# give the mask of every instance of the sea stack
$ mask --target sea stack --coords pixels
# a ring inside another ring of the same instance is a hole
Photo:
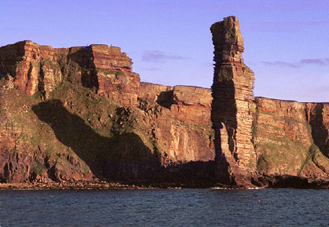
[[[214,76],[212,88],[212,93],[213,99],[211,117],[215,131],[215,139],[216,161],[217,165],[216,172],[218,181],[224,184],[242,186],[251,185],[251,180],[256,171],[257,164],[256,157],[252,141],[252,125],[255,109],[253,89],[254,87],[254,74],[252,70],[245,65],[242,56],[244,49],[244,42],[241,34],[237,17],[230,16],[221,21],[214,24],[210,27],[214,48]]]

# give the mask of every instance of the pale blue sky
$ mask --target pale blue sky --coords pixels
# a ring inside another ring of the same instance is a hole
[[[238,17],[245,44],[245,51],[244,55],[245,62],[256,74],[255,95],[281,99],[302,101],[329,102],[329,0],[232,0],[228,1],[214,0],[105,0],[0,0],[0,6],[1,17],[0,24],[1,31],[0,46],[23,40],[30,40],[41,45],[49,45],[55,47],[85,46],[92,44],[104,44],[118,46],[132,58],[134,71],[140,74],[141,81],[170,85],[190,85],[204,87],[211,87],[213,74],[213,46],[209,29],[211,25],[227,16],[234,15]]]

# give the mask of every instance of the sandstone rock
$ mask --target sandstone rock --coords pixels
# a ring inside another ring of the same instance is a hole
[[[309,178],[328,179],[329,160],[325,157],[326,151],[324,144],[326,144],[328,132],[328,127],[323,124],[321,119],[325,118],[327,114],[327,110],[325,108],[326,104],[306,103],[301,103],[293,101],[287,101],[264,98],[256,98],[256,102],[257,110],[255,115],[253,131],[253,141],[257,155],[258,165],[258,171],[265,175],[286,175],[298,177],[299,176]]]
[[[75,84],[81,85],[90,88],[101,96],[105,96],[114,100],[123,105],[129,105],[136,106],[139,89],[139,75],[132,71],[132,61],[126,54],[121,52],[120,48],[104,45],[92,45],[87,47],[55,48],[47,46],[41,46],[30,41],[25,41],[0,48],[0,75],[10,74],[14,79],[14,87],[32,97],[37,91],[41,92],[47,100],[50,93],[61,83],[64,78]]]
[[[291,140],[300,143],[308,149],[313,143],[312,138],[305,113],[305,104],[293,101],[287,101],[264,98],[256,98],[256,104],[258,113],[255,120],[257,127],[261,127],[262,125],[266,125],[264,128],[265,132],[264,133],[268,135],[275,134],[280,134],[278,130],[282,132]],[[254,142],[257,143],[257,137]]]
[[[118,70],[122,70],[131,72],[132,70],[132,62],[130,58],[124,53],[122,53],[120,48],[118,47],[103,45],[92,45],[89,47],[90,49],[93,60],[93,64],[94,64],[96,69],[101,69]]]
[[[147,100],[141,102],[140,108],[146,113],[145,123],[151,126],[152,130],[151,134],[155,141],[163,159],[162,160],[163,165],[168,165],[168,163],[183,163],[193,161],[207,161],[214,160],[213,134],[210,123],[210,109],[201,109],[197,106],[189,106],[173,104],[171,105],[170,110],[146,99]],[[205,111],[205,115],[203,118],[197,115]],[[190,113],[186,111],[190,109]]]
[[[256,98],[257,111],[255,117],[253,131],[254,140],[253,139],[258,161],[258,170],[262,173],[268,175],[282,174],[296,176],[300,173],[304,163],[307,158],[309,148],[312,144],[312,139],[305,114],[305,104],[296,102],[276,100],[264,98]]]
[[[150,83],[140,82],[139,98],[143,99],[147,99],[157,103],[168,108],[172,105],[173,101],[173,87],[169,86],[161,85]]]
[[[275,184],[276,176],[282,176],[284,181],[286,176],[319,179],[327,181],[329,164],[328,155],[328,106],[324,104],[300,103],[292,101],[286,101],[263,98],[254,98],[253,93],[254,73],[243,64],[242,52],[244,51],[243,42],[240,32],[238,21],[236,17],[227,17],[221,22],[215,23],[211,28],[215,50],[214,55],[215,65],[212,92],[213,100],[211,116],[216,133],[215,138],[217,168],[217,175],[220,182],[245,186],[252,183],[263,184],[257,180],[263,177],[269,181],[268,185]]]
[[[329,104],[327,103],[307,103],[306,106],[306,117],[311,127],[312,132],[312,136],[314,140],[314,143],[319,147],[323,154],[327,157],[329,157]]]
[[[213,35],[215,69],[212,89],[187,86],[167,86],[140,82],[139,75],[132,71],[132,60],[120,48],[104,45],[91,45],[87,47],[56,48],[38,45],[28,40],[0,48],[0,182],[36,182],[30,187],[61,188],[70,187],[74,188],[95,187],[93,183],[74,183],[99,179],[162,187],[208,187],[216,185],[247,187],[261,186],[270,187],[327,187],[329,180],[329,103],[303,103],[270,99],[261,97],[253,98],[254,74],[244,63],[242,56],[244,49],[237,17],[227,17],[221,22],[216,23],[210,28]],[[41,93],[42,99],[29,97]],[[54,186],[53,181],[61,182]]]
[[[174,103],[171,107],[171,111],[176,119],[186,124],[203,126],[207,126],[211,125],[211,115],[210,117],[211,110],[211,106],[212,98],[210,89],[188,86],[175,86],[173,90],[173,103]]]
[[[154,125],[154,135],[163,157],[163,164],[168,166],[168,163],[181,163],[193,161],[209,161],[214,160],[215,152],[214,154],[213,133],[211,127],[210,115],[211,109],[211,102],[212,98],[210,89],[187,86],[180,86],[170,87],[161,85],[146,83],[141,83],[140,90],[140,99],[144,99],[156,102],[163,107],[159,109],[151,104],[148,107],[144,105],[141,109],[151,110],[149,117],[151,117]],[[156,111],[162,112],[155,117],[152,117]]]
[[[256,156],[252,142],[252,116],[255,106],[253,102],[254,98],[253,92],[254,80],[254,74],[243,62],[242,54],[244,50],[242,38],[239,27],[238,19],[234,16],[225,18],[222,22],[215,23],[211,27],[211,31],[213,35],[215,70],[214,68],[214,81],[212,87],[212,93],[213,99],[211,117],[216,133],[215,138],[216,142],[216,152],[218,163],[219,180],[231,184],[243,185],[250,182],[251,177],[256,171]]]
[[[137,106],[137,100],[139,92],[140,79],[138,74],[132,72],[132,62],[130,58],[124,53],[122,53],[120,48],[111,46],[101,45],[91,45],[90,49],[92,61],[96,70],[97,77],[98,89],[97,93],[102,96],[105,96],[116,101],[122,105],[133,106]]]
[[[154,133],[161,152],[162,152],[164,158],[165,158],[164,162],[165,166],[167,162],[180,163],[195,161],[207,161],[214,160],[214,155],[213,138],[211,135],[211,128],[204,128],[200,126],[196,125],[184,125],[179,121],[175,119],[171,119],[167,117],[161,117],[155,121],[156,125]]]
[[[1,73],[4,74],[9,73],[14,79],[14,87],[27,95],[32,96],[38,91],[45,93],[46,96],[62,81],[62,75],[58,63],[54,59],[54,51],[52,47],[48,46],[41,46],[29,41],[23,41],[15,44],[5,46],[0,48],[0,65],[3,65],[0,69]]]

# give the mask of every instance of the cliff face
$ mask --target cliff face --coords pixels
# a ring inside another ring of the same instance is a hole
[[[197,87],[177,86],[173,87],[147,83],[141,83],[139,96],[140,102],[140,108],[144,110],[152,120],[153,133],[160,148],[165,157],[165,162],[176,160],[179,162],[196,161],[207,161],[214,160],[215,152],[214,154],[213,133],[211,127],[210,117],[211,101],[211,90]],[[157,110],[153,108],[152,103],[156,103],[160,105],[163,113],[154,115]]]
[[[14,44],[5,46],[0,48],[0,58],[1,64],[0,68],[2,75],[7,75],[13,78],[13,83],[14,87],[23,93],[32,96],[39,92],[43,94],[47,100],[49,97],[49,93],[53,91],[64,79],[76,84],[91,88],[94,92],[112,99],[123,105],[131,105],[136,106],[139,89],[139,75],[132,72],[132,62],[130,58],[117,47],[111,47],[104,45],[93,45],[86,47],[58,48],[53,48],[49,46],[41,46],[30,41],[25,41]]]
[[[102,96],[115,100],[121,104],[128,105],[137,106],[137,99],[139,91],[140,80],[138,74],[132,72],[132,62],[130,58],[126,56],[126,54],[121,52],[120,48],[111,46],[101,45],[90,45],[90,51],[92,56],[92,60],[94,67],[96,70],[96,74],[98,86],[97,93]]]
[[[318,181],[328,181],[329,164],[328,155],[328,108],[327,104],[302,103],[261,98],[254,98],[253,92],[254,74],[243,62],[242,54],[244,49],[238,21],[236,17],[227,17],[221,22],[216,23],[211,26],[211,30],[213,37],[215,66],[214,71],[214,80],[212,88],[213,100],[211,114],[212,123],[215,130],[215,138],[217,174],[217,181],[224,184],[246,186],[254,184],[272,186],[292,186],[314,184]]]
[[[212,89],[186,86],[167,86],[140,82],[139,75],[133,72],[131,59],[117,47],[102,45],[93,45],[86,47],[56,48],[38,45],[30,41],[0,47],[0,182],[12,182],[87,181],[100,179],[142,184],[197,187],[222,186],[252,187],[256,186],[287,187],[329,187],[329,103],[302,103],[257,97],[253,96],[254,74],[244,63],[242,56],[244,48],[237,17],[228,17],[212,26],[215,68]]]
[[[10,45],[0,48],[0,60],[1,64],[0,68],[2,75],[7,75],[13,77],[13,84],[15,88],[24,93],[31,96],[35,94],[38,91],[43,92],[47,94],[52,91],[62,80],[62,73],[54,57],[55,53],[53,48],[49,46],[39,46],[30,41],[25,41]]]
[[[314,140],[314,142],[320,149],[325,156],[329,157],[329,144],[328,140],[329,140],[328,134],[329,124],[329,104],[327,103],[307,103],[306,106],[306,117],[311,127],[312,132],[312,136]]]
[[[327,116],[328,112],[325,104],[300,103],[292,101],[285,101],[262,98],[256,98],[256,104],[257,108],[255,118],[253,130],[254,138],[254,144],[258,162],[258,169],[262,174],[269,175],[285,175],[305,177],[313,179],[318,178],[327,179],[329,171],[329,162],[326,151],[325,146],[328,140],[328,124],[323,123],[322,119]],[[319,113],[318,107],[321,106],[321,113]]]
[[[92,45],[88,47],[56,48],[40,46],[28,40],[0,48],[1,71],[1,91],[3,95],[1,102],[1,150],[0,175],[1,181],[12,182],[20,182],[38,179],[43,181],[80,180],[88,180],[96,178],[124,181],[184,181],[184,177],[191,178],[191,165],[204,165],[201,163],[214,160],[213,135],[210,122],[211,95],[209,89],[182,86],[170,87],[139,82],[139,75],[133,72],[131,59],[117,47],[102,45]],[[201,170],[192,174],[200,176],[209,175],[207,171]]]

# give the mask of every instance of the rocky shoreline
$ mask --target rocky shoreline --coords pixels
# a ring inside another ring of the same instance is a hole
[[[95,179],[88,181],[62,181],[60,182],[36,180],[32,182],[16,183],[0,183],[0,191],[9,190],[117,190],[128,189],[126,190],[149,189],[171,189],[194,188],[223,189],[255,189],[278,188],[312,189],[329,189],[329,181],[324,179],[314,179],[291,176],[265,176],[261,180],[267,181],[262,184],[258,184],[246,186],[242,186],[234,185],[236,186],[222,184],[206,185],[198,185],[192,182],[187,184],[182,183],[166,182],[127,182],[111,182],[104,180]]]
[[[0,183],[0,191],[7,190],[95,190],[118,189],[156,189],[156,187],[144,186],[131,185],[127,184],[115,183],[110,183],[102,181],[100,182],[73,182],[75,183],[69,182],[55,182],[49,183],[35,182],[29,183],[31,182],[23,183]]]

